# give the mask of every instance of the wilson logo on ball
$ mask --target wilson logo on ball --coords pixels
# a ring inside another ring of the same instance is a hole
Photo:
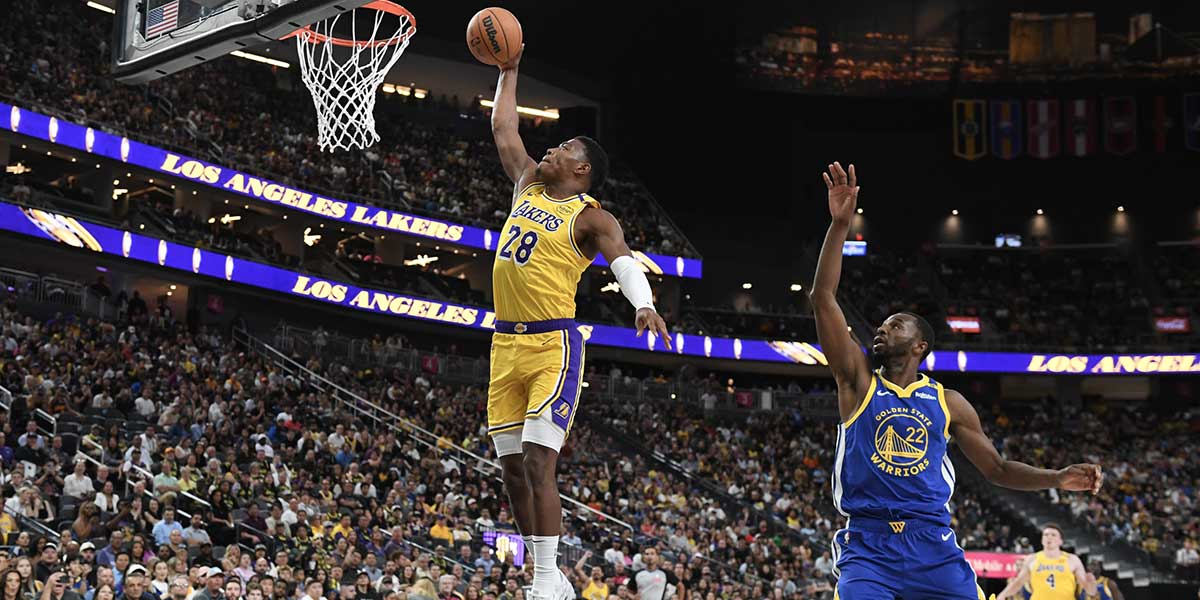
[[[492,48],[493,52],[498,53],[502,50],[497,40],[497,35],[498,33],[491,15],[483,17],[482,23]]]

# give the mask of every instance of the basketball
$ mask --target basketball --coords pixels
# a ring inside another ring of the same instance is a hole
[[[469,22],[466,34],[467,45],[476,59],[485,64],[498,65],[508,62],[515,53],[519,52],[523,42],[522,28],[516,17],[506,9],[497,7],[488,7],[476,13]]]

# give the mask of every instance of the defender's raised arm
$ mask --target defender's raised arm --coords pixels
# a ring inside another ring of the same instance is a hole
[[[855,210],[859,188],[854,166],[850,165],[848,173],[836,162],[829,165],[829,172],[822,174],[828,189],[829,208],[832,219],[821,250],[815,278],[809,297],[815,314],[819,341],[838,385],[840,413],[843,421],[849,418],[861,403],[869,381],[870,367],[865,355],[850,333],[843,313],[836,299],[842,264],[842,250]]]

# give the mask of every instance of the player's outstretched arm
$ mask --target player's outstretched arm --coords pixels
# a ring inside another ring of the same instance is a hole
[[[638,338],[647,330],[661,338],[668,349],[672,346],[671,337],[664,321],[654,308],[652,291],[645,275],[624,239],[622,228],[613,215],[602,208],[589,207],[584,209],[576,219],[573,234],[590,257],[600,254],[608,261],[623,294],[636,310],[635,322]]]
[[[537,164],[527,153],[519,134],[519,117],[517,112],[516,95],[518,68],[524,48],[508,63],[500,65],[500,69],[491,120],[492,131],[502,164],[508,177],[515,185],[514,196],[530,182]]]
[[[967,457],[991,483],[1006,488],[1028,491],[1053,488],[1071,491],[1087,491],[1098,492],[1103,482],[1103,474],[1100,466],[1093,464],[1075,464],[1059,470],[1043,469],[1003,458],[983,431],[977,412],[958,391],[946,389],[945,398],[950,414],[952,434]]]
[[[1088,575],[1081,559],[1076,554],[1069,554],[1068,567],[1072,570],[1076,580],[1079,591],[1084,593],[1083,587]],[[1079,596],[1085,597],[1083,593]]]
[[[1029,582],[1031,573],[1031,565],[1033,556],[1029,554],[1023,562],[1022,567],[1017,577],[1012,580],[1008,584],[1000,594],[991,596],[995,600],[1004,600],[1015,595],[1020,590]]]
[[[814,283],[808,295],[815,314],[819,342],[838,384],[840,413],[843,421],[848,420],[862,402],[870,376],[870,367],[863,352],[850,333],[845,317],[836,300],[836,295],[841,273],[843,248],[855,210],[859,188],[854,165],[850,165],[848,173],[836,162],[829,165],[829,172],[822,174],[828,189],[828,202],[832,220],[821,250]]]
[[[1108,590],[1113,598],[1113,600],[1125,600],[1121,592],[1118,584],[1116,580],[1112,579],[1107,579]]]

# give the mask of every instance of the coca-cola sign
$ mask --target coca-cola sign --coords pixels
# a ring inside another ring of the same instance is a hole
[[[1190,320],[1186,317],[1156,317],[1155,322],[1156,331],[1163,333],[1187,333],[1191,331]]]

